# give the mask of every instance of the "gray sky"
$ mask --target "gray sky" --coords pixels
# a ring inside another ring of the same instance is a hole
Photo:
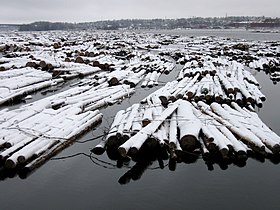
[[[279,13],[280,4],[280,0],[0,0],[0,23],[28,23],[36,21],[49,21],[82,22],[113,19],[156,18],[186,18],[195,16],[204,17],[218,17],[227,15],[230,16],[259,16],[280,17],[280,11]]]

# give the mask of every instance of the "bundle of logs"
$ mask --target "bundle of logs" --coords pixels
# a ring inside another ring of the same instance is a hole
[[[255,60],[249,63],[249,67],[253,69],[255,69],[259,71],[265,71],[265,73],[270,75],[270,79],[274,82],[275,85],[279,80],[280,82],[280,63],[277,59],[273,58],[262,58],[258,60]]]
[[[209,103],[213,102],[224,103],[229,103],[234,101],[243,106],[246,105],[257,105],[258,107],[262,107],[263,103],[267,98],[261,93],[259,84],[252,74],[244,69],[242,64],[235,61],[229,62],[230,61],[219,59],[214,59],[207,62],[201,67],[197,66],[196,62],[191,61],[186,63],[180,72],[177,81],[172,82],[170,83],[158,92],[163,103],[168,103],[168,100],[173,101],[180,98],[183,98],[187,100],[202,101]]]
[[[141,148],[145,143],[151,145],[159,144],[163,147],[166,146],[170,154],[170,158],[177,158],[178,151],[186,151],[191,152],[200,147],[203,156],[207,157],[211,154],[220,154],[222,158],[227,159],[229,154],[234,156],[240,160],[246,160],[248,153],[253,152],[264,155],[269,154],[279,154],[280,150],[280,137],[264,124],[254,111],[244,107],[241,107],[236,103],[232,101],[230,105],[226,104],[219,104],[215,102],[209,105],[201,101],[197,103],[179,99],[174,102],[169,103],[167,108],[162,107],[159,99],[152,97],[148,104],[134,104],[126,110],[122,110],[117,113],[105,141],[100,142],[92,151],[97,154],[102,154],[107,147],[117,149],[120,155],[124,157],[136,155]]]
[[[17,69],[0,73],[1,84],[0,91],[0,105],[12,100],[13,101],[20,99],[30,93],[46,88],[50,87],[59,83],[63,82],[63,79],[55,79],[51,80],[52,76],[50,73],[38,70],[32,68],[29,67],[25,68]]]
[[[0,111],[1,120],[0,127],[0,159],[6,168],[24,168],[30,170],[44,163],[49,158],[69,145],[83,133],[101,121],[102,115],[98,109],[107,105],[111,105],[128,96],[135,91],[128,86],[123,85],[112,87],[107,87],[108,85],[88,86],[77,87],[23,106],[14,110],[4,109]]]

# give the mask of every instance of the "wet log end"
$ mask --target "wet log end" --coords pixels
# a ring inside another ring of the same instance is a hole
[[[94,147],[92,150],[91,148],[91,152],[92,152],[97,155],[101,155],[105,152],[105,148],[100,146],[98,146]]]
[[[5,163],[5,168],[7,168],[11,169],[16,167],[16,163],[12,160],[11,159],[7,159]]]
[[[198,142],[196,137],[192,135],[187,135],[183,136],[180,140],[180,144],[182,149],[188,151],[193,151],[196,147]]]
[[[125,148],[121,147],[119,147],[118,150],[119,154],[123,157],[127,157],[127,150]]]

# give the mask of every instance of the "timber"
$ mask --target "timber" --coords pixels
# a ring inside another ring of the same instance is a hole
[[[165,151],[166,160],[170,159],[169,169],[174,170],[178,160],[189,164],[201,155],[210,162],[216,163],[225,168],[224,162],[233,162],[237,159],[243,161],[252,153],[267,157],[280,155],[280,138],[258,116],[254,109],[265,106],[266,97],[261,91],[261,86],[254,76],[254,70],[263,71],[275,83],[280,80],[278,43],[239,43],[235,40],[229,40],[210,37],[189,37],[152,34],[125,33],[117,31],[110,33],[67,31],[63,37],[58,33],[44,32],[44,39],[36,39],[28,33],[17,34],[13,32],[9,35],[4,34],[1,38],[0,77],[1,81],[0,94],[0,106],[24,102],[22,106],[9,109],[0,108],[0,116],[2,120],[0,124],[0,157],[4,167],[14,169],[22,168],[32,170],[64,148],[75,142],[81,135],[100,121],[107,108],[128,98],[142,87],[142,92],[149,91],[150,95],[136,101],[116,113],[111,127],[106,130],[106,136],[91,150],[94,154],[101,155],[105,152],[115,160],[130,156],[138,160],[146,154],[142,150],[149,150],[154,158],[158,148]],[[43,99],[39,100],[32,96],[41,90]],[[158,156],[160,168],[164,167],[163,158]],[[165,82],[167,73],[169,81],[173,73],[174,81]],[[148,165],[146,161],[140,169],[145,170]],[[212,162],[217,156],[223,160]],[[124,178],[125,182],[129,177],[129,172]],[[156,91],[152,92],[154,86],[158,86]],[[167,42],[171,47],[163,47]],[[149,39],[152,43],[146,44]]]

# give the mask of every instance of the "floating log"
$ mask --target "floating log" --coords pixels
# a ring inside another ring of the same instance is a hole
[[[134,119],[133,123],[132,124],[132,133],[130,134],[134,135],[142,129],[142,123],[141,121],[143,117],[144,111],[142,107],[139,107],[139,110],[137,114],[138,114]]]
[[[124,127],[124,132],[128,133],[132,130],[131,129],[133,122],[134,118],[135,118],[138,111],[140,105],[138,104],[133,104],[131,108],[131,111],[126,119],[126,121]]]
[[[265,149],[265,146],[258,137],[255,136],[255,134],[248,130],[243,127],[245,126],[242,125],[237,121],[231,118],[226,111],[222,109],[220,105],[216,103],[212,103],[210,107],[216,113],[220,116],[223,118],[221,118],[214,114],[206,110],[210,108],[206,106],[202,102],[198,102],[198,106],[199,106],[204,109],[202,110],[205,112],[209,115],[213,117],[219,122],[225,125],[232,132],[240,137],[242,140],[247,142],[250,146],[254,146],[258,148],[262,151]]]
[[[106,149],[106,141],[102,140],[101,142],[100,140],[100,143],[96,145],[92,150],[91,148],[91,152],[92,152],[97,155],[100,155],[104,153]]]
[[[162,112],[162,115],[157,117],[149,124],[142,129],[136,134],[133,136],[118,148],[119,153],[124,157],[126,156],[129,149],[134,150],[133,154],[137,153],[137,152],[149,136],[150,135],[155,132],[162,123],[168,117],[177,109],[178,105],[178,104],[174,103],[176,104],[170,104],[170,106]]]
[[[152,107],[146,107],[144,111],[142,122],[142,126],[144,127],[148,125],[148,124],[152,122],[153,118],[153,111]]]
[[[121,122],[124,116],[125,112],[124,110],[120,110],[116,115],[109,131],[106,138],[105,144],[112,145],[118,144],[117,143],[116,141],[117,137],[117,133],[119,125],[122,124]]]
[[[194,115],[192,110],[192,106],[188,101],[180,100],[178,102],[177,118],[178,122],[178,127],[180,131],[180,144],[183,150],[186,150],[191,151],[195,149],[197,145],[198,141],[198,137],[202,126],[200,120]]]
[[[177,125],[178,127],[177,122],[177,114],[178,113],[174,112],[171,117],[169,127],[169,146],[174,149],[175,149],[177,144],[178,144],[178,138]]]

